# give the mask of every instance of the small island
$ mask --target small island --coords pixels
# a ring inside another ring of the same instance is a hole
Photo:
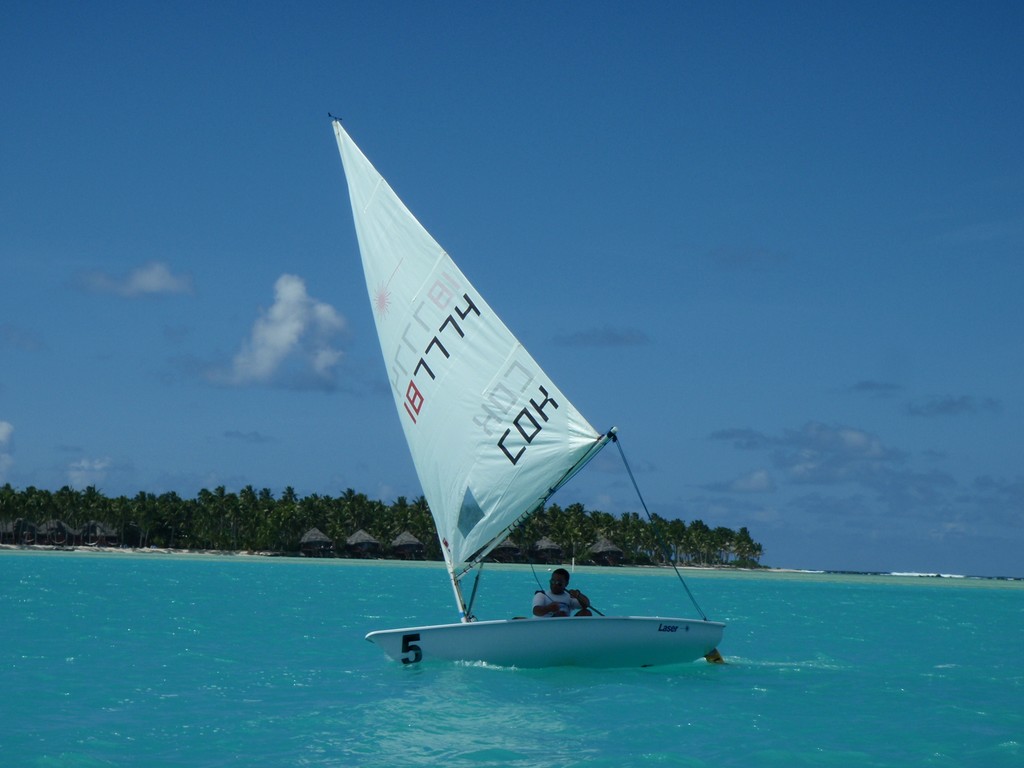
[[[8,483],[0,487],[0,545],[184,550],[188,551],[241,552],[298,556],[442,560],[440,545],[426,500],[422,496],[412,501],[400,496],[388,505],[349,488],[338,497],[312,494],[300,498],[290,486],[278,498],[268,489],[242,488],[237,494],[220,487],[200,490],[193,499],[172,493],[109,497],[93,486],[80,490],[65,486],[56,492],[30,487],[18,491]],[[491,561],[550,563],[571,561],[599,565],[664,565],[760,567],[762,547],[745,528],[710,527],[700,520],[665,519],[655,514],[647,521],[634,511],[617,516],[574,503],[564,507],[552,503],[526,520],[489,555]]]

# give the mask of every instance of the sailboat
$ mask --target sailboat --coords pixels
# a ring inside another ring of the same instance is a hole
[[[517,667],[575,666],[626,667],[674,664],[715,657],[725,624],[701,618],[594,616],[477,620],[464,595],[463,579],[479,569],[487,555],[617,436],[615,428],[599,434],[550,379],[472,285],[452,259],[416,219],[350,137],[338,119],[332,120],[347,183],[365,278],[392,394],[424,495],[434,519],[458,614],[457,623],[372,631],[365,637],[403,665],[437,660],[474,662]]]

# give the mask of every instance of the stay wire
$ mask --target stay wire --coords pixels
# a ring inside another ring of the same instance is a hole
[[[704,621],[709,619],[700,607],[682,576],[667,546],[661,536],[659,529],[647,507],[626,457],[619,438],[617,434],[613,434],[612,439],[617,446],[624,465],[646,515],[650,522],[656,538],[666,558],[672,566],[680,582],[694,606]]]
[[[466,608],[467,621],[476,621],[475,616],[472,615],[472,611],[482,574],[483,566],[482,562],[476,573],[473,586],[468,604]]]

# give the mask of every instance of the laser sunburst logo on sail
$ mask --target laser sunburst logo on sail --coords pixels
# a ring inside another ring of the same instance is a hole
[[[377,288],[374,294],[373,300],[374,308],[378,315],[382,318],[386,318],[392,302],[391,294],[386,285],[382,283]]]
[[[381,319],[386,318],[390,309],[392,301],[389,285],[402,265],[404,258],[399,260],[391,274],[387,280],[378,284],[373,296],[373,305],[375,310]]]

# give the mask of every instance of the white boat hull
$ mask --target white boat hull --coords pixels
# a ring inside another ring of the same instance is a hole
[[[725,625],[717,622],[680,618],[592,616],[584,617],[483,621],[374,631],[366,635],[366,639],[381,648],[391,659],[407,664],[438,660],[480,662],[501,666],[528,667],[570,666],[593,667],[641,667],[692,662],[714,651],[721,640]]]

